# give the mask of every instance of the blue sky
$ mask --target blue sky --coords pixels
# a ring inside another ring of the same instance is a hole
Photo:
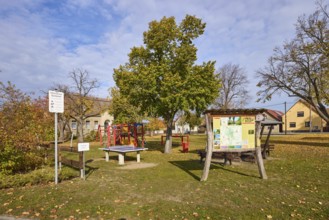
[[[250,83],[249,88],[250,94],[253,98],[249,103],[248,107],[266,107],[283,110],[283,104],[276,105],[285,101],[292,104],[296,99],[283,96],[275,96],[271,102],[264,103],[255,103],[257,91],[255,73],[258,69],[264,67],[275,46],[281,46],[283,42],[292,38],[295,33],[295,24],[299,16],[312,13],[315,9],[315,1],[309,0],[234,0],[230,1],[224,0],[134,0],[6,0],[0,0],[0,82],[10,81],[25,92],[34,92],[38,94],[47,90],[56,83],[70,83],[67,74],[76,68],[86,69],[92,77],[101,82],[101,87],[93,94],[103,97],[108,96],[108,88],[115,85],[112,77],[113,69],[127,62],[127,55],[132,47],[143,45],[142,33],[148,29],[148,23],[153,20],[159,20],[164,16],[175,16],[178,23],[188,14],[195,15],[207,23],[206,32],[194,42],[198,48],[198,62],[216,60],[216,69],[228,62],[238,64],[246,70]]]

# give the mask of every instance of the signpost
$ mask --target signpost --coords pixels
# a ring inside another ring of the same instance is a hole
[[[49,90],[48,96],[49,98],[49,112],[54,113],[55,113],[55,184],[58,184],[58,155],[57,136],[57,120],[58,122],[57,115],[58,117],[57,113],[63,113],[64,111],[64,93],[60,92],[54,91]]]
[[[81,178],[82,176],[85,180],[85,158],[84,151],[89,151],[90,147],[89,143],[78,143],[78,151],[81,152],[82,152],[83,160],[83,169],[81,171]]]

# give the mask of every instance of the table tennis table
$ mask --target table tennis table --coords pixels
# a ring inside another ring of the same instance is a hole
[[[114,152],[118,153],[118,164],[120,165],[124,165],[124,158],[126,153],[135,152],[137,153],[137,162],[140,162],[140,152],[143,151],[148,150],[148,148],[143,148],[139,147],[129,146],[121,145],[123,146],[109,146],[111,147],[99,148],[105,152],[105,158],[108,163],[109,159],[109,154],[110,152]]]

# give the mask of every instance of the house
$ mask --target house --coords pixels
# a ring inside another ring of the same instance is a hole
[[[281,123],[282,121],[282,117],[284,114],[283,112],[275,110],[267,109],[266,110],[264,113],[266,116],[266,121],[274,122],[278,122]],[[279,125],[275,125],[272,131],[272,134],[277,134],[282,132],[282,124],[277,124]],[[270,129],[268,126],[266,131],[265,129],[264,132],[265,133],[267,133],[267,130]]]
[[[194,126],[192,129],[189,124],[189,123],[184,122],[180,121],[183,119],[180,117],[178,117],[178,119],[177,117],[175,121],[174,119],[174,124],[173,128],[172,133],[176,134],[191,133],[197,133],[198,131],[198,126]]]
[[[325,122],[319,115],[315,110],[314,108],[309,105],[309,104],[302,100],[298,100],[286,113],[286,114],[282,116],[282,120],[284,124],[283,126],[283,130],[287,129],[287,132],[303,132],[322,131],[326,123]]]
[[[94,103],[94,107],[91,112],[87,115],[87,119],[84,122],[83,128],[84,132],[84,135],[86,135],[93,131],[97,132],[100,125],[102,132],[106,131],[107,126],[111,125],[114,121],[114,117],[108,113],[108,109],[109,101],[106,99],[95,98]],[[77,123],[74,119],[70,119],[70,125],[72,133],[75,135],[77,134]]]

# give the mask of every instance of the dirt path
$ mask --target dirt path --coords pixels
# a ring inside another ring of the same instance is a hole
[[[144,163],[140,162],[142,163],[130,162],[132,163],[126,163],[126,165],[118,168],[119,169],[140,169],[154,167],[158,165],[159,164],[153,163]]]

